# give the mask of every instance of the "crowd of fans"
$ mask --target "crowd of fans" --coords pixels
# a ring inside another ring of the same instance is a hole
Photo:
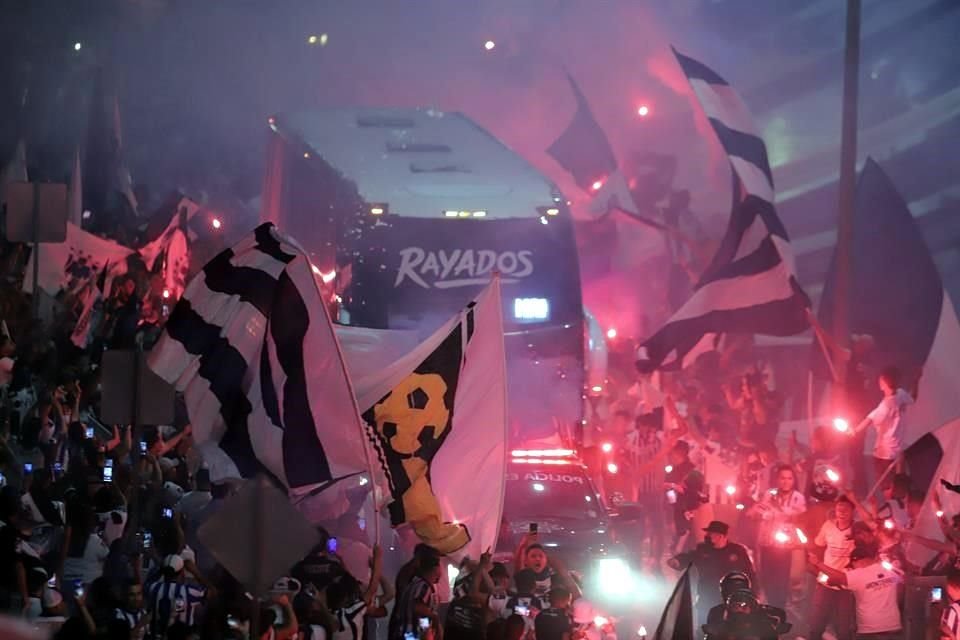
[[[648,571],[656,575],[666,566],[678,571],[692,564],[699,575],[696,606],[699,622],[706,623],[712,607],[725,605],[720,580],[731,571],[741,575],[752,593],[762,596],[751,608],[768,606],[773,629],[785,622],[789,611],[792,637],[819,638],[829,628],[839,640],[857,637],[900,638],[905,626],[903,589],[911,578],[922,577],[942,586],[930,600],[942,597],[923,618],[943,616],[943,638],[958,638],[956,621],[960,606],[954,603],[960,581],[960,515],[943,514],[937,491],[949,486],[947,482],[929,489],[914,482],[904,461],[902,435],[912,399],[895,367],[867,373],[868,340],[861,340],[855,351],[855,389],[847,402],[864,410],[851,425],[817,425],[806,443],[779,424],[783,400],[774,385],[769,367],[748,356],[718,369],[715,361],[677,374],[643,374],[627,392],[610,399],[610,418],[597,422],[587,440],[593,476],[611,502],[639,503],[643,526],[641,550]],[[922,508],[936,509],[944,538],[934,541],[912,532]],[[907,540],[937,552],[926,566],[911,565],[902,549]],[[605,466],[601,449],[618,456],[614,475]],[[864,453],[864,436],[874,430],[873,451]]]
[[[155,275],[136,269],[114,280],[86,348],[71,341],[79,301],[64,295],[47,324],[34,322],[17,283],[4,281],[4,328],[0,348],[0,608],[69,637],[105,636],[121,638],[244,637],[254,619],[266,638],[374,638],[379,627],[392,640],[447,637],[557,640],[604,636],[574,579],[531,535],[524,539],[512,566],[494,563],[486,556],[464,564],[442,616],[436,585],[447,576],[438,554],[423,546],[395,578],[382,575],[381,556],[375,549],[364,575],[352,575],[338,556],[335,539],[328,537],[274,587],[270,605],[251,599],[196,538],[198,528],[234,490],[234,484],[212,485],[182,414],[174,426],[137,429],[99,424],[99,357],[106,348],[148,348],[159,334],[166,310]],[[864,415],[847,433],[823,424],[813,429],[807,445],[780,427],[784,399],[774,385],[771,367],[749,359],[706,360],[680,375],[642,374],[578,443],[595,480],[612,502],[637,503],[642,533],[633,552],[651,576],[667,579],[691,564],[697,571],[696,612],[711,638],[743,637],[747,630],[731,631],[737,612],[758,614],[772,638],[791,627],[795,634],[817,639],[829,628],[837,639],[902,637],[902,589],[909,576],[943,576],[942,637],[960,639],[960,516],[941,515],[942,541],[915,535],[912,528],[927,496],[926,487],[915,486],[902,459],[901,422],[911,399],[894,368],[870,375],[863,341],[850,354],[847,397]],[[908,539],[937,553],[924,567],[911,565],[901,547]],[[19,247],[3,245],[4,265],[23,270]],[[873,428],[877,437],[872,456],[863,456],[863,436]],[[604,455],[617,455],[616,473],[607,472]]]

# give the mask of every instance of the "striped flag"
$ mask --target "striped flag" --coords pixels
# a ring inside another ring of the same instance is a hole
[[[698,636],[694,632],[694,621],[693,602],[691,589],[690,568],[688,567],[680,577],[666,605],[657,628],[651,640],[693,640]]]
[[[366,438],[334,332],[307,255],[294,241],[281,235],[272,224],[262,224],[233,247],[216,256],[191,281],[170,316],[162,335],[149,357],[149,367],[183,393],[196,442],[212,464],[211,475],[214,480],[264,472],[296,494],[323,490],[335,484],[344,489],[360,482],[360,475],[369,471]]]
[[[765,145],[741,99],[723,78],[700,62],[674,51],[677,58],[730,161],[733,177],[733,202],[730,220],[721,244],[690,298],[644,345],[647,359],[637,363],[643,369],[659,367],[668,362],[683,362],[684,357],[709,334],[726,332],[791,335],[804,331],[808,325],[806,310],[811,304],[797,281],[793,254],[786,231],[774,208],[774,186]]]
[[[850,329],[853,334],[868,334],[874,338],[875,347],[871,357],[880,367],[897,366],[904,375],[904,389],[917,388],[918,395],[905,420],[904,443],[908,444],[960,415],[960,397],[955,393],[956,382],[960,377],[960,324],[952,301],[944,288],[940,274],[922,234],[906,203],[882,168],[873,159],[867,159],[857,185],[851,253],[852,268],[849,305]],[[826,331],[831,331],[836,303],[836,258],[834,254],[825,284],[819,311],[819,321]],[[812,369],[823,371],[825,367],[822,352],[814,347]]]

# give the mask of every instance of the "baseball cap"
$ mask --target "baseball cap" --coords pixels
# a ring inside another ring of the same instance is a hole
[[[875,544],[856,544],[850,555],[850,560],[853,561],[875,557],[878,553],[878,546]]]
[[[729,531],[729,525],[723,522],[719,521],[711,521],[707,527],[703,529],[704,532],[717,533],[723,535],[728,535]]]
[[[176,574],[184,570],[184,560],[180,555],[172,554],[165,557],[163,563],[163,568],[171,568]]]

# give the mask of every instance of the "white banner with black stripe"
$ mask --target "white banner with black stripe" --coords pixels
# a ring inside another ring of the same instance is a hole
[[[209,453],[214,481],[235,474],[246,478],[263,471],[295,493],[321,489],[346,480],[357,481],[370,470],[366,440],[333,327],[307,256],[294,241],[281,235],[271,224],[263,224],[238,243],[211,260],[188,285],[149,358],[149,367],[183,393],[198,447]]]
[[[645,357],[637,365],[643,369],[657,368],[666,362],[681,363],[706,334],[739,333],[775,335],[792,335],[804,331],[808,325],[806,311],[811,304],[797,281],[793,254],[788,235],[774,208],[774,185],[766,148],[744,103],[724,79],[707,66],[674,50],[676,57],[730,161],[733,180],[733,199],[731,215],[722,243],[697,285],[691,298],[643,345]]]

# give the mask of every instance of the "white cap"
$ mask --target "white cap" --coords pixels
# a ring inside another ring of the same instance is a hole
[[[181,572],[184,568],[184,559],[180,555],[174,554],[166,556],[163,562],[163,567],[173,569],[177,573]]]
[[[188,562],[196,562],[196,556],[194,551],[188,547],[186,547],[180,551],[179,555],[185,563]]]

